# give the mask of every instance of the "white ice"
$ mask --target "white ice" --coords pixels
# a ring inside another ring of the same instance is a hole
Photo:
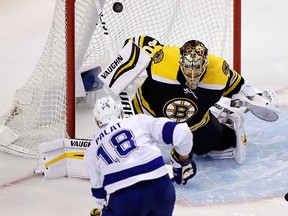
[[[21,158],[6,154],[0,152],[0,216],[58,216],[63,215],[72,216],[89,215],[90,210],[93,206],[93,201],[90,192],[90,183],[86,180],[65,178],[54,180],[44,180],[42,176],[31,175],[38,161],[34,159]],[[270,88],[276,90],[279,95],[282,106],[287,108],[288,102],[288,77],[286,70],[288,63],[288,15],[287,11],[288,1],[282,0],[269,1],[265,0],[242,0],[242,75],[258,88]],[[0,84],[1,88],[0,95],[0,119],[10,107],[16,90],[23,85],[35,68],[45,44],[51,24],[55,0],[0,0]],[[284,199],[283,189],[276,196],[273,192],[279,187],[288,189],[288,177],[287,173],[288,163],[287,151],[284,144],[287,143],[288,137],[285,133],[287,129],[287,110],[285,111],[286,118],[282,119],[282,128],[274,129],[266,123],[258,123],[249,127],[249,134],[253,143],[253,150],[262,152],[250,152],[247,162],[237,174],[245,174],[245,167],[251,169],[249,165],[253,162],[255,166],[253,171],[270,179],[279,178],[278,185],[264,184],[262,190],[272,194],[260,199],[261,192],[257,186],[260,182],[254,181],[255,187],[251,187],[244,195],[248,197],[252,194],[258,194],[260,198],[231,202],[225,202],[218,204],[195,204],[188,206],[180,202],[176,203],[174,216],[183,216],[198,215],[205,216],[244,216],[249,215],[254,216],[287,215],[288,203]],[[208,178],[209,171],[200,170],[198,180]],[[199,200],[200,195],[195,188],[190,199]],[[211,192],[211,196],[219,196],[218,183]],[[259,166],[259,164],[269,164],[269,160],[276,166],[270,167]],[[216,171],[212,169],[210,174],[214,177],[213,183],[217,183],[217,176],[212,174]],[[235,179],[234,186],[241,187],[242,182]],[[259,156],[268,154],[272,155],[266,158],[268,162]],[[87,114],[83,120],[83,122],[89,119]],[[230,162],[231,170],[234,171],[232,162]],[[219,166],[215,168],[223,169],[228,168]],[[253,176],[247,176],[247,181]],[[233,172],[229,177],[233,179]],[[267,133],[273,130],[273,134]],[[201,176],[201,172],[205,174]]]

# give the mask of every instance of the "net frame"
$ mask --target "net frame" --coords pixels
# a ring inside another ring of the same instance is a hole
[[[105,1],[89,0],[56,0],[53,23],[42,55],[34,71],[29,79],[22,88],[17,91],[14,99],[14,103],[6,121],[5,125],[26,139],[26,143],[32,140],[36,145],[43,142],[63,137],[75,138],[75,89],[77,86],[75,83],[75,74],[85,70],[99,65],[103,66],[107,65],[112,56],[120,50],[123,42],[123,38],[117,42],[110,39],[117,37],[117,33],[123,30],[120,25],[124,18],[128,16],[121,15],[121,13],[113,13],[114,19],[107,17],[108,12],[116,1],[110,0]],[[217,4],[220,2],[226,2],[229,7],[233,6],[233,61],[233,66],[236,71],[241,73],[241,0],[210,0],[208,1],[199,1],[203,4]],[[181,45],[184,41],[170,40],[172,32],[176,32],[180,35],[184,33],[179,30],[190,23],[177,23],[177,12],[172,11],[171,14],[172,19],[165,24],[166,28],[163,28],[163,36],[155,34],[153,36],[163,43],[173,45]],[[38,154],[37,149],[20,145],[16,141],[5,146],[6,150],[30,156]],[[105,52],[99,51],[99,56],[105,57],[103,61],[96,57],[91,63],[91,57],[97,47],[92,41],[95,40],[109,47]],[[32,77],[41,76],[42,67],[45,72],[44,79],[51,80],[59,79],[57,85],[48,86],[48,81],[43,83],[43,80],[39,87],[38,82]],[[154,11],[149,22],[153,23],[153,16],[161,20],[160,9],[154,9],[163,1],[155,0],[150,2]],[[65,38],[65,57],[57,57],[58,53],[63,53],[63,47],[58,50],[59,43],[58,38]],[[140,11],[142,1],[132,0],[121,0],[125,8],[131,1]],[[174,0],[175,4],[175,8],[180,8],[182,4],[192,3],[191,1],[183,0]],[[79,37],[79,32],[83,31],[96,24],[95,29],[89,29],[87,34]],[[145,34],[150,31],[148,27],[148,31],[140,31],[136,29],[134,34]],[[43,63],[48,55],[52,59],[49,65]],[[60,96],[56,96],[48,91],[48,89],[54,88],[53,92],[60,92]],[[40,110],[26,109],[33,105],[35,107],[44,107]],[[139,21],[142,15],[138,13],[134,18],[135,22]],[[65,105],[60,108],[57,107],[58,101],[62,101]],[[169,9],[164,4],[162,6],[167,14]],[[56,27],[65,30],[60,32],[57,30],[53,32]],[[225,36],[222,42],[224,48],[226,45]],[[213,49],[213,44],[203,43]],[[200,5],[195,3],[194,7],[201,12],[198,8]],[[56,77],[54,70],[61,71]],[[37,133],[38,138],[34,140],[33,135]],[[127,38],[136,35],[126,34]],[[54,115],[52,118],[47,116],[49,113]],[[191,17],[196,18],[200,14],[196,14]],[[47,102],[42,98],[48,98]],[[50,111],[47,107],[53,107]],[[38,126],[43,128],[39,131]],[[222,56],[221,53],[214,53]],[[227,20],[232,18],[227,16]],[[185,40],[192,39],[186,37]],[[78,15],[82,12],[83,16]],[[99,37],[100,34],[105,37]],[[20,122],[19,126],[16,121]],[[121,27],[113,29],[117,26]],[[54,62],[57,62],[56,67]]]

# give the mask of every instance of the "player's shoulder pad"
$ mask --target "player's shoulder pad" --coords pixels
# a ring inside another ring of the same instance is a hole
[[[148,36],[139,36],[137,37],[133,37],[126,40],[125,44],[129,42],[127,41],[132,41],[139,47],[143,50],[151,57],[152,57],[154,48],[159,45],[161,45],[159,41],[156,39],[152,37]]]
[[[207,70],[204,75],[202,81],[201,79],[201,84],[207,87],[207,88],[218,89],[216,90],[224,89],[227,83],[229,76],[229,66],[227,62],[224,59],[211,54],[209,54],[208,57],[208,65]]]
[[[152,78],[156,80],[159,79],[156,77],[161,77],[161,79],[157,81],[163,82],[167,81],[167,83],[171,83],[171,81],[176,81],[179,69],[180,54],[179,47],[173,46],[169,46],[163,45],[165,46],[156,46],[153,53],[152,62],[152,67],[151,65],[152,70],[152,74],[158,76]]]

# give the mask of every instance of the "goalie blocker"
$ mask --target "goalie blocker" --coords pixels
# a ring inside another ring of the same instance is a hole
[[[103,88],[108,94],[115,98],[123,91],[125,90],[127,86],[133,82],[147,67],[151,59],[149,55],[132,41],[129,41],[122,49],[113,61],[105,68],[98,74],[98,77],[104,84]]]

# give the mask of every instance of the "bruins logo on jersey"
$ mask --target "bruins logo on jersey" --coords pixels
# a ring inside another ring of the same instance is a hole
[[[162,58],[163,60],[164,54],[164,53],[162,49],[158,50],[153,56],[152,59],[155,64],[161,62]]]
[[[222,70],[225,75],[229,74],[229,64],[224,60],[222,67]]]
[[[177,122],[186,122],[190,120],[197,112],[198,111],[198,107],[196,105],[193,101],[186,98],[175,98],[167,102],[163,108],[163,112],[164,116],[168,118]]]

